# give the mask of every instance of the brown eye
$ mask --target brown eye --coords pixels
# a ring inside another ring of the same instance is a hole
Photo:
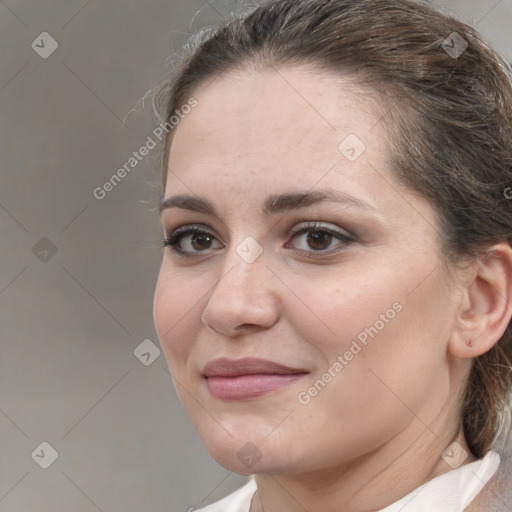
[[[216,239],[216,237],[203,229],[196,227],[186,226],[178,229],[168,238],[164,239],[163,245],[171,247],[172,251],[181,255],[185,256],[203,253],[213,248],[223,247],[220,243],[218,247],[214,247],[215,242],[219,243]]]
[[[290,234],[291,238],[299,243],[289,244],[293,247],[303,252],[318,256],[325,255],[343,250],[342,249],[355,242],[355,240],[342,232],[329,227],[326,227],[317,223],[313,223],[304,227],[295,230],[295,232]]]
[[[333,236],[332,234],[324,231],[310,231],[307,238],[307,242],[312,249],[319,250],[323,250],[327,249],[331,242],[332,242]]]
[[[206,233],[194,233],[190,241],[191,245],[194,249],[199,251],[209,249],[213,241],[214,237]]]

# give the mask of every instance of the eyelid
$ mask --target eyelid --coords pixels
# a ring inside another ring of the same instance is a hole
[[[289,231],[287,236],[291,237],[304,231],[310,230],[315,232],[315,230],[328,232],[332,234],[341,236],[354,241],[355,237],[351,233],[343,229],[336,227],[331,227],[331,225],[323,223],[319,221],[306,221],[297,225],[297,224]]]
[[[194,230],[199,230],[207,232],[213,235],[218,239],[217,233],[209,227],[203,224],[199,223],[194,223],[190,224],[184,224],[168,231],[166,231],[166,236],[169,237],[174,236]]]
[[[293,227],[287,232],[286,236],[291,237],[299,233],[308,228],[312,230],[318,229],[319,230],[323,230],[346,237],[346,238],[353,239],[356,237],[346,230],[337,227],[331,228],[329,223],[325,224],[320,221],[302,221],[304,222],[295,223]],[[169,238],[195,229],[199,230],[203,230],[210,233],[218,239],[219,238],[215,231],[209,227],[201,223],[193,223],[191,224],[185,224],[169,230],[166,230],[166,237]]]

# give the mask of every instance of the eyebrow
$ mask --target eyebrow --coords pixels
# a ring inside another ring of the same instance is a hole
[[[327,202],[332,202],[348,204],[369,210],[377,214],[382,215],[382,213],[374,206],[359,198],[343,192],[331,189],[322,189],[324,190],[304,191],[272,195],[266,197],[262,210],[265,215],[271,215],[307,207],[318,203]],[[214,216],[220,218],[215,206],[208,200],[202,197],[183,194],[170,197],[162,200],[159,207],[160,216],[163,211],[169,208],[179,208]]]

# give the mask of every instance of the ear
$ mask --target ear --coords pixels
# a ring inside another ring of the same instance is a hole
[[[500,339],[511,321],[512,313],[512,247],[506,243],[499,243],[488,248],[484,256],[480,257],[470,271],[466,270],[464,286],[461,303],[456,319],[456,324],[449,341],[448,350],[453,356],[460,358],[472,358],[483,354],[490,350]]]

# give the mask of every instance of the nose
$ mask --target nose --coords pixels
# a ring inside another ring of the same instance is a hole
[[[273,326],[279,319],[281,303],[278,299],[278,292],[277,288],[279,281],[266,265],[263,253],[255,261],[248,263],[234,250],[226,256],[220,277],[213,289],[201,317],[202,322],[212,331],[231,337],[236,337],[260,329],[267,329]]]

